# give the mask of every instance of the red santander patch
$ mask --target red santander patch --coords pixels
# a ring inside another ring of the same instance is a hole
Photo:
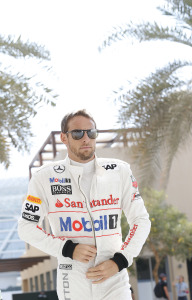
[[[64,206],[63,205],[57,198],[57,201],[55,205],[55,206],[59,208]]]

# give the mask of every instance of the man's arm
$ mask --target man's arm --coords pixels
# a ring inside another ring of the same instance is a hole
[[[22,209],[22,213],[20,218],[18,222],[18,233],[20,238],[26,242],[50,255],[57,257],[62,254],[62,250],[65,243],[66,239],[62,238],[58,238],[52,235],[45,232],[41,227],[43,221],[45,216],[47,216],[48,212],[48,206],[45,192],[41,184],[41,178],[35,173],[30,181],[28,189],[28,193],[26,199],[23,204]]]
[[[86,273],[87,278],[96,278],[95,275],[103,281],[112,276],[123,269],[131,265],[133,261],[133,257],[137,257],[140,252],[144,243],[145,242],[150,231],[151,224],[149,220],[149,216],[144,205],[143,200],[139,194],[137,183],[134,178],[128,164],[123,164],[123,171],[121,176],[123,189],[122,198],[122,207],[125,214],[128,222],[130,226],[130,229],[124,243],[117,253],[108,261],[104,262],[97,266],[88,270],[87,275]],[[102,281],[96,281],[93,283],[98,283]],[[114,264],[110,262],[112,260]]]
[[[170,298],[167,286],[163,286],[164,291],[166,296],[168,300],[170,300]]]
[[[87,263],[95,258],[97,251],[96,247],[92,245],[81,244],[75,243],[70,240],[68,240],[65,244],[62,251],[62,255],[65,257],[68,257],[75,260],[85,263]]]

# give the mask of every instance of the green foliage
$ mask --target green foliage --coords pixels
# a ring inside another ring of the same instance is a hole
[[[185,260],[192,256],[192,222],[187,221],[186,215],[180,212],[174,207],[165,203],[165,196],[164,192],[160,192],[150,189],[145,189],[143,195],[145,202],[146,207],[150,216],[151,224],[151,231],[148,238],[146,242],[146,246],[151,250],[155,258],[156,263],[153,272],[154,277],[157,282],[158,280],[158,271],[161,261],[167,256],[174,256],[181,260]]]
[[[15,58],[24,57],[34,57],[39,59],[50,60],[50,56],[49,51],[45,49],[45,47],[28,41],[24,42],[21,40],[21,36],[19,36],[15,41],[12,36],[4,37],[0,35],[0,52],[6,54]]]
[[[160,26],[157,22],[151,23],[147,22],[140,24],[136,24],[132,22],[128,23],[124,26],[114,27],[110,35],[104,40],[102,44],[99,48],[100,51],[118,41],[127,38],[131,37],[140,41],[164,40],[168,41],[175,42],[186,45],[191,47],[192,45],[191,27],[192,27],[192,0],[166,0],[158,9],[165,15],[170,18],[171,17],[177,21],[176,26]]]
[[[144,190],[143,197],[145,200],[145,204],[149,214],[152,225],[150,234],[147,241],[147,244],[152,251],[156,250],[161,258],[168,255],[175,256],[180,259],[184,260],[192,256],[192,222],[188,222],[186,215],[178,211],[174,206],[168,205],[165,201],[165,196],[164,192],[160,192],[153,190]]]
[[[6,68],[0,70],[0,131],[1,129],[0,138],[0,163],[3,163],[6,168],[10,165],[9,153],[12,146],[14,146],[18,151],[25,150],[29,150],[29,140],[32,135],[31,128],[31,118],[35,116],[41,103],[55,105],[55,100],[57,96],[51,89],[41,82],[34,82],[34,78],[25,76],[19,72],[15,74]],[[50,57],[49,52],[35,43],[23,42],[20,37],[15,41],[10,36],[6,39],[0,35],[0,52],[6,55],[12,56],[14,59],[23,58],[31,58],[42,61],[45,60],[49,61]]]
[[[119,119],[122,128],[131,127],[140,129],[140,134],[132,133],[131,139],[133,139],[132,155],[134,163],[138,166],[140,173],[138,178],[141,183],[141,187],[149,187],[158,178],[160,178],[160,185],[163,189],[167,185],[169,174],[173,159],[178,152],[186,143],[191,135],[192,123],[192,78],[182,79],[178,72],[192,65],[192,61],[174,61],[154,72],[147,78],[143,79],[134,90],[127,90],[127,88],[121,88],[114,93],[114,100],[120,102]],[[122,27],[114,28],[112,32],[99,48],[102,49],[110,45],[114,42],[127,38],[137,39],[140,42],[158,40],[176,42],[192,48],[192,37],[191,33],[192,27],[192,0],[166,0],[158,9],[169,18],[175,19],[175,26],[160,26],[157,22],[151,23],[147,22],[142,24],[137,24],[129,23]]]
[[[155,266],[153,270],[153,274],[158,282],[158,270],[163,260],[166,256],[174,256],[181,260],[185,260],[192,257],[192,222],[188,222],[186,215],[180,212],[173,206],[169,205],[165,202],[166,198],[164,191],[158,191],[151,189],[144,189],[142,196],[145,201],[145,205],[149,214],[151,222],[151,230],[147,240],[145,246],[150,249],[154,256],[155,260]],[[126,218],[124,214],[122,214],[122,222],[121,224],[123,240],[125,240],[129,227]],[[134,268],[130,271],[134,273]]]
[[[121,104],[119,116],[119,122],[122,128],[129,127],[130,123],[134,124],[134,128],[140,128],[140,134],[130,133],[130,136],[134,141],[131,153],[135,163],[139,166],[139,176],[140,186],[150,186],[161,170],[161,186],[165,187],[168,180],[169,173],[173,159],[176,154],[187,142],[191,134],[192,124],[192,89],[190,84],[186,87],[185,82],[180,80],[176,72],[180,68],[188,65],[188,62],[175,62],[170,64],[162,69],[158,70],[140,83],[134,90],[126,91],[121,90],[116,93],[116,98]]]

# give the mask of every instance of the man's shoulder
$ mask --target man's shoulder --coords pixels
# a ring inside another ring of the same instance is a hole
[[[121,168],[126,167],[130,168],[130,164],[125,161],[119,159],[113,158],[97,158],[97,161],[99,165],[103,167],[107,170],[111,169],[118,170],[123,169]]]
[[[161,285],[164,287],[165,286],[167,286],[167,282],[163,281],[161,281]]]
[[[58,161],[53,161],[42,166],[38,168],[39,169],[34,172],[34,173],[37,177],[38,176],[42,174],[44,174],[48,172],[54,172],[55,174],[59,174],[64,172],[66,168],[66,164],[65,160],[60,160]]]

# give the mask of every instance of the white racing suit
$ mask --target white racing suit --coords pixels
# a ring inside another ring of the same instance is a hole
[[[20,238],[37,248],[49,254],[58,258],[57,289],[59,300],[117,300],[131,299],[130,288],[127,270],[124,269],[100,284],[92,284],[91,280],[87,279],[85,274],[88,269],[100,263],[113,257],[116,252],[123,254],[128,262],[128,267],[133,263],[133,257],[138,256],[145,242],[150,230],[150,224],[149,217],[141,197],[138,191],[137,183],[130,170],[129,164],[120,160],[114,159],[95,158],[95,173],[93,177],[90,194],[90,202],[87,198],[81,187],[81,180],[83,168],[71,165],[68,156],[65,160],[53,162],[40,168],[33,176],[29,184],[27,199],[23,202],[22,215],[18,223],[18,230]],[[97,249],[97,255],[94,261],[87,263],[82,263],[71,259],[62,255],[62,250],[67,240],[77,243],[95,245]],[[122,209],[127,218],[130,229],[124,243],[122,243],[121,224],[121,219]],[[41,227],[42,221],[46,215],[48,218],[53,235],[47,234]]]

